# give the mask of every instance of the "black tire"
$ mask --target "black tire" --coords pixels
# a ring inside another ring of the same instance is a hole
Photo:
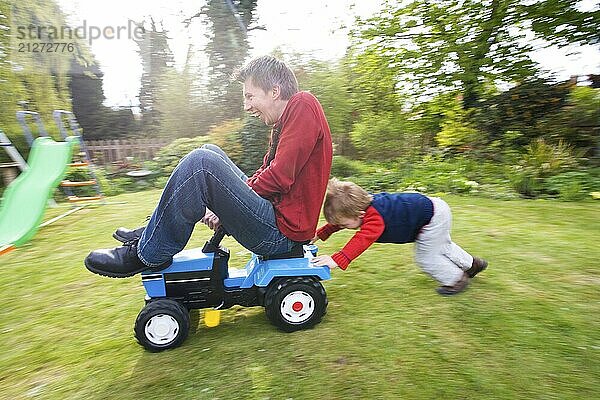
[[[175,300],[167,299],[160,299],[149,302],[139,313],[135,323],[134,330],[135,336],[139,344],[150,351],[155,352],[177,347],[182,344],[188,335],[190,324],[190,320],[188,310],[181,304]]]
[[[281,330],[287,332],[291,332],[312,327],[320,322],[326,311],[328,302],[324,288],[318,280],[310,277],[294,277],[282,279],[275,281],[270,284],[265,296],[265,308],[266,314],[271,323]]]

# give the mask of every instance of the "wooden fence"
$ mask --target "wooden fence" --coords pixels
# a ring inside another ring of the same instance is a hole
[[[144,161],[153,159],[158,151],[170,142],[170,139],[160,138],[153,138],[151,139],[134,139],[112,140],[95,140],[85,141],[86,147],[93,162],[98,165],[107,165],[115,163],[120,163],[127,162],[129,157],[136,161]]]

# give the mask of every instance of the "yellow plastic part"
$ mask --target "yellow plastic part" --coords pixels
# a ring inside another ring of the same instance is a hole
[[[206,310],[204,316],[204,321],[206,326],[209,327],[215,327],[219,325],[220,323],[220,316],[221,310]]]

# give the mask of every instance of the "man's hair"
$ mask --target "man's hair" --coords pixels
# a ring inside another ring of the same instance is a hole
[[[282,100],[289,100],[294,94],[298,92],[298,82],[292,70],[286,63],[271,56],[262,56],[251,60],[246,66],[233,73],[233,79],[243,83],[250,77],[253,84],[257,86],[266,92],[270,91],[274,86],[279,86]]]
[[[372,200],[372,196],[366,191],[358,185],[352,182],[346,181],[339,181],[336,177],[329,180],[323,211],[327,222],[336,225],[340,224],[340,218],[352,218],[360,216],[360,212],[366,210],[369,206]]]

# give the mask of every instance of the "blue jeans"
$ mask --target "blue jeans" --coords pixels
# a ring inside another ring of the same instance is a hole
[[[159,202],[150,219],[139,241],[137,254],[143,263],[151,267],[155,267],[172,260],[173,256],[185,248],[196,223],[202,219],[207,208],[214,212],[227,232],[237,240],[242,246],[256,254],[265,255],[284,253],[290,251],[295,242],[283,235],[277,227],[274,209],[269,201],[261,197],[246,184],[247,177],[226,155],[219,147],[212,145],[205,145],[182,158],[170,177],[164,189]]]

